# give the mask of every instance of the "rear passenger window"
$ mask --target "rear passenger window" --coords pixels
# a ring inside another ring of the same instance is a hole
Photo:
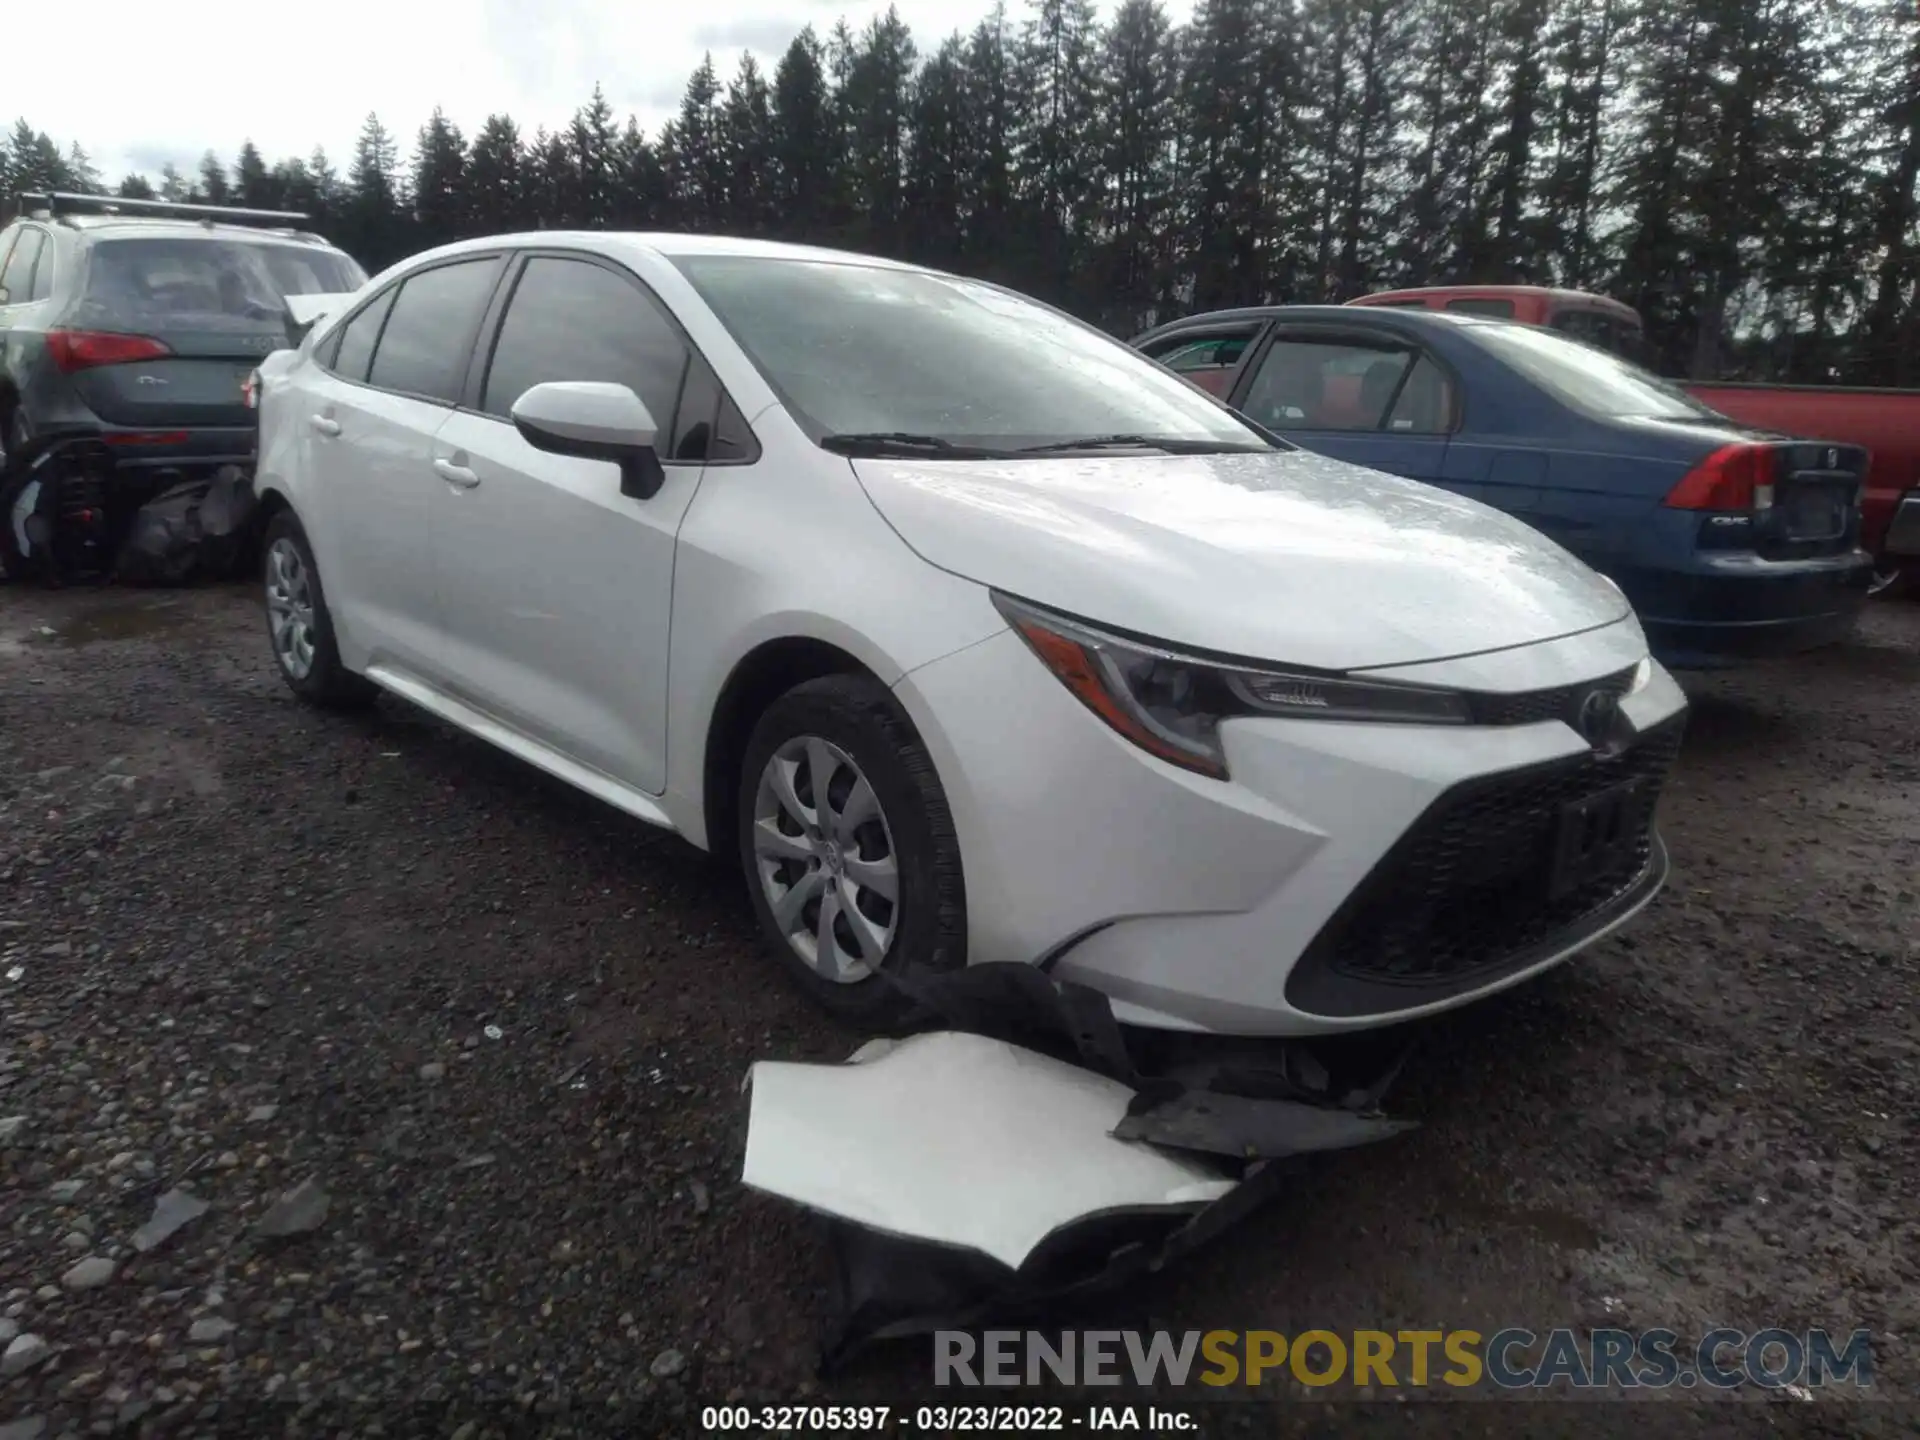
[[[1512,319],[1516,311],[1513,300],[1478,297],[1461,297],[1447,301],[1446,309],[1453,312],[1485,316],[1492,318]]]
[[[490,257],[440,266],[413,275],[402,282],[374,355],[367,382],[378,388],[454,404],[457,399],[474,330],[496,278],[497,262]]]
[[[1280,339],[1273,342],[1262,359],[1242,409],[1249,418],[1271,430],[1308,429],[1343,431],[1370,431],[1382,428],[1414,358],[1408,351],[1343,341]]]
[[[387,290],[363,309],[343,327],[341,333],[327,342],[330,352],[322,361],[342,378],[357,382],[365,382],[380,329],[397,293],[397,286]]]
[[[44,234],[36,229],[25,229],[0,274],[0,289],[7,290],[7,304],[26,304],[32,297],[32,283],[36,264],[44,244]]]
[[[31,281],[29,299],[36,302],[50,297],[52,290],[57,253],[55,242],[50,238],[45,241]]]
[[[1454,402],[1451,386],[1444,372],[1430,359],[1423,355],[1416,361],[1401,390],[1387,421],[1387,429],[1398,433],[1437,434],[1451,432]]]
[[[663,312],[632,282],[599,264],[566,258],[536,257],[527,262],[506,310],[490,362],[482,400],[484,412],[507,419],[516,400],[534,384],[581,381],[626,384],[644,402],[667,445],[663,459],[683,458],[676,447],[689,444],[689,436],[674,436],[674,424],[689,351]]]

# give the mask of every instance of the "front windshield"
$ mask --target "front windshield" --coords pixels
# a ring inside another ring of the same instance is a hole
[[[912,436],[957,446],[1012,451],[1125,434],[1190,448],[1265,450],[1275,447],[1222,406],[1131,348],[1037,303],[990,285],[942,275],[856,263],[780,258],[705,255],[675,257],[676,264],[814,440],[856,436]]]
[[[1621,356],[1543,328],[1516,324],[1478,323],[1471,328],[1475,338],[1509,364],[1572,407],[1603,418],[1719,419],[1719,413],[1699,402],[1676,385]]]

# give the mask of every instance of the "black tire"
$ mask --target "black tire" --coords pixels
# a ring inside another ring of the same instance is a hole
[[[13,521],[14,506],[27,479],[26,473],[13,473],[10,468],[0,468],[0,580],[18,583],[25,582],[32,564],[21,552]]]
[[[761,715],[743,755],[736,808],[737,851],[767,949],[803,992],[837,1019],[869,1031],[893,1031],[913,1019],[918,1006],[883,976],[950,972],[965,965],[967,951],[965,894],[959,845],[947,799],[929,753],[886,688],[863,676],[833,675],[806,682],[787,692]],[[873,788],[895,860],[898,891],[892,939],[874,975],[842,983],[818,973],[789,943],[773,913],[755,847],[756,809],[764,770],[783,746],[803,737],[816,737],[841,751]]]
[[[13,467],[16,461],[23,456],[32,435],[24,413],[17,406],[5,416],[4,430],[0,432],[0,440],[3,440],[4,456],[0,456],[0,474]]]
[[[13,515],[15,504],[34,475],[26,463],[26,448],[31,440],[25,419],[17,409],[6,420],[6,448],[4,460],[0,460],[0,577],[18,583],[36,577],[48,584],[58,584],[61,578],[52,554],[46,544],[34,544],[32,554],[22,550],[20,536],[16,534]]]
[[[297,552],[310,586],[312,661],[304,674],[296,674],[273,641],[272,609],[266,609],[269,640],[277,669],[291,690],[304,702],[325,710],[361,709],[373,703],[379,688],[346,668],[340,658],[320,576],[309,543],[294,512],[282,509],[270,519],[263,537],[262,562],[263,596],[271,581],[275,546],[285,544]]]

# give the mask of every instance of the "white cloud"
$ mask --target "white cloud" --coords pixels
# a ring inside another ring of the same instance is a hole
[[[703,51],[711,50],[724,80],[748,48],[769,68],[792,35],[811,22],[822,35],[843,15],[856,30],[888,8],[885,0],[728,0],[724,10],[666,0],[331,0],[318,4],[238,4],[233,0],[169,0],[165,5],[95,0],[82,22],[91,36],[84,65],[14,63],[0,88],[0,105],[65,146],[78,141],[110,183],[132,169],[153,174],[166,159],[190,172],[210,147],[229,165],[243,140],[251,138],[269,159],[307,154],[319,143],[343,171],[364,117],[376,112],[409,155],[415,134],[436,103],[471,136],[490,112],[506,112],[526,130],[563,125],[598,82],[621,120],[631,112],[651,134],[669,116]],[[76,13],[42,2],[23,6],[7,20],[8,50],[17,57],[70,53]],[[989,9],[989,0],[896,0],[923,53],[955,29],[969,30]],[[1184,20],[1193,0],[1170,0],[1169,13]]]

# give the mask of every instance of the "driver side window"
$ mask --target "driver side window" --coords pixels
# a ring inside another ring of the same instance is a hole
[[[642,399],[663,436],[670,434],[690,354],[669,320],[631,283],[603,266],[582,260],[536,256],[527,263],[509,301],[490,360],[480,409],[505,420],[519,396],[536,384],[566,381],[595,381],[627,385]]]
[[[1191,333],[1163,340],[1145,348],[1145,354],[1212,394],[1224,398],[1233,376],[1258,330],[1255,325],[1224,332],[1214,332],[1197,336]]]

